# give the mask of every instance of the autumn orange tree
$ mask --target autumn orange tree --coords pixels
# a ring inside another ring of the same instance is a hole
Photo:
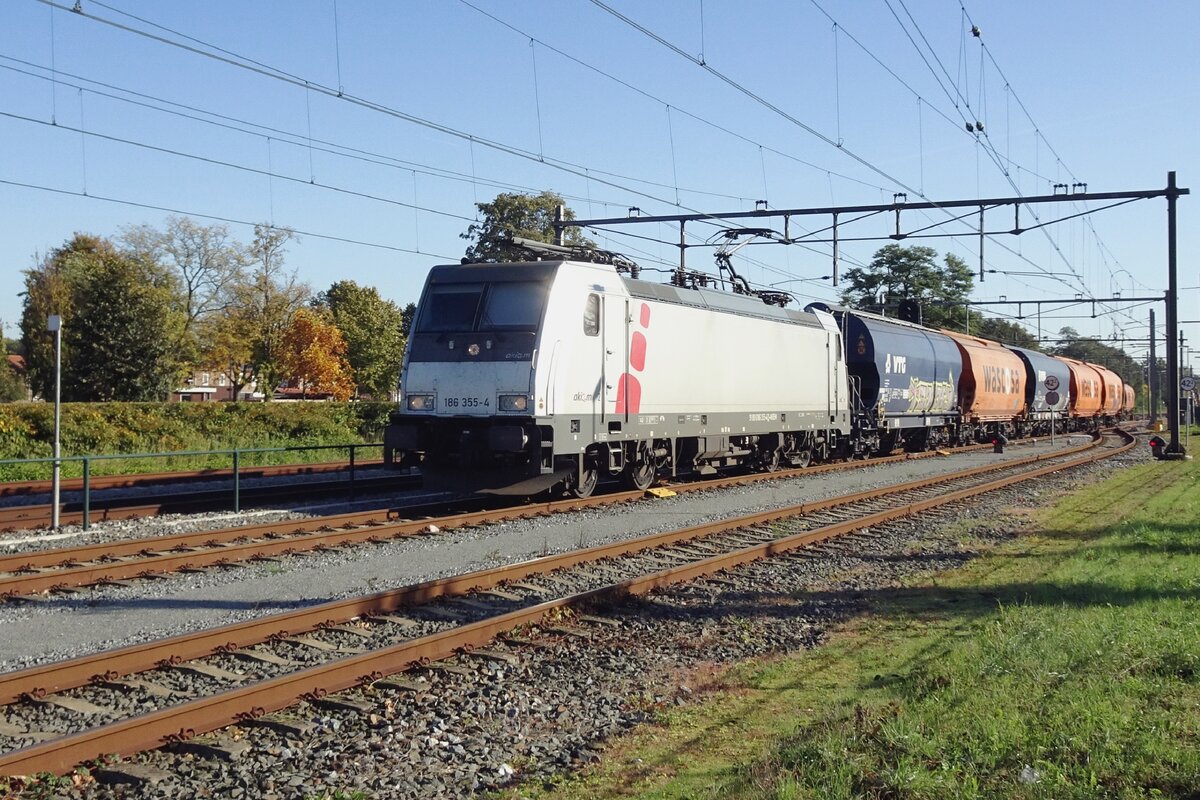
[[[285,373],[294,380],[302,390],[302,396],[309,392],[330,393],[335,400],[344,401],[350,398],[355,386],[351,369],[346,359],[347,345],[343,335],[334,324],[317,310],[303,308],[296,311],[283,337],[281,360]]]

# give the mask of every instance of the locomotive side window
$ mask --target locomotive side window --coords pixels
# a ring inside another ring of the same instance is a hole
[[[431,286],[425,299],[417,328],[419,332],[454,332],[469,331],[473,329],[484,288],[484,284],[447,284]]]
[[[590,336],[598,336],[600,328],[600,299],[598,295],[593,293],[588,295],[585,305],[583,320],[583,326],[585,335]]]

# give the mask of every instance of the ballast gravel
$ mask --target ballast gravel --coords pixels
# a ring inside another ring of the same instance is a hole
[[[831,625],[862,610],[870,593],[916,574],[960,566],[989,544],[1019,536],[1027,521],[1011,514],[1146,457],[1141,453],[1042,478],[1033,490],[1025,485],[885,525],[788,556],[761,561],[608,609],[598,609],[606,625],[566,617],[560,624],[585,632],[581,637],[529,630],[522,643],[496,645],[510,660],[490,661],[465,657],[408,674],[411,690],[368,689],[343,693],[366,708],[360,712],[303,706],[294,712],[314,727],[303,735],[238,727],[219,734],[225,746],[240,743],[239,754],[222,757],[197,755],[192,747],[146,753],[133,760],[145,782],[97,770],[105,785],[85,777],[79,786],[59,785],[54,796],[77,798],[186,797],[304,798],[354,796],[389,798],[463,797],[581,769],[600,758],[604,741],[712,689],[714,677],[730,664],[758,655],[794,651],[819,645]],[[747,499],[742,489],[724,497]]]
[[[691,493],[617,506],[394,540],[385,543],[287,557],[275,563],[241,565],[199,573],[174,574],[161,580],[146,580],[129,587],[96,587],[34,603],[0,604],[0,671],[8,671],[265,615],[545,555],[783,506],[865,490],[1051,450],[1047,440],[1009,448],[1004,455],[976,451],[799,477],[739,487]],[[1083,437],[1058,437],[1058,448],[1082,442]],[[203,525],[202,516],[190,524]]]

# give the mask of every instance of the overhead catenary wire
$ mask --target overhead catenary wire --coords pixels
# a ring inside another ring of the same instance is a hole
[[[0,185],[42,191],[55,194],[71,196],[149,210],[252,227],[265,224],[260,222],[148,203],[100,195],[94,193],[85,195],[81,192],[0,178]],[[319,239],[433,258],[446,261],[456,261],[458,256],[422,252],[399,246],[327,234],[281,225],[299,235]]]
[[[588,202],[591,202],[590,191],[590,183],[594,176],[594,174],[603,174],[602,171],[593,172],[592,168],[584,168],[583,175],[583,179],[588,187]],[[474,137],[468,137],[467,140],[468,146],[472,152],[472,161],[473,159],[473,151],[474,147],[475,139]],[[310,88],[306,88],[306,100],[313,90]],[[51,10],[51,14],[55,13],[53,8],[62,8],[62,6],[52,5]],[[476,180],[473,173],[470,179],[472,180],[473,186],[476,185]],[[765,192],[765,183],[766,185],[765,176],[765,166],[764,169],[764,194]],[[314,171],[311,168],[311,158],[310,161],[310,178],[312,177],[311,173]],[[339,75],[339,89],[342,89],[341,85],[340,74]],[[628,187],[618,186],[621,190],[625,190]],[[311,130],[310,128],[308,137],[311,141]],[[102,2],[97,4],[106,7]],[[682,187],[676,186],[675,189],[678,190]],[[474,171],[474,167],[472,164],[472,174]],[[764,151],[760,151],[760,159],[761,157],[761,153]],[[273,170],[268,170],[268,172],[273,172]],[[678,196],[676,201],[678,204]],[[924,189],[923,185],[921,188]],[[918,105],[920,106],[920,101]],[[829,174],[827,171],[827,175]],[[920,107],[919,112],[920,114]],[[311,157],[311,150],[310,155]],[[677,185],[677,179],[676,182]]]
[[[921,116],[921,105],[927,106],[939,116],[957,129],[967,121],[966,117],[960,113],[960,121],[957,122],[924,98],[922,94],[889,66],[875,53],[851,33],[816,0],[810,0],[815,8],[819,11],[832,23],[838,26],[838,30],[864,53],[918,100],[918,118],[920,145],[921,192],[924,193],[923,176],[924,172],[923,155],[923,120]],[[947,90],[941,78],[925,56],[924,52],[908,32],[902,23],[901,28],[926,64],[932,75],[957,110],[959,105],[954,96]],[[1018,173],[1023,171],[1038,179],[1049,183],[1050,179],[1040,173],[1040,168],[1037,162],[1039,153],[1035,145],[1035,167],[1031,170],[1008,157],[1004,158],[1005,163],[1017,169]],[[998,155],[991,146],[985,127],[983,143],[976,139],[977,155],[978,147],[986,143],[991,151],[988,155],[995,161]],[[1022,194],[1019,182],[1014,184],[1009,180],[1018,194]],[[1002,244],[1001,247],[1018,255],[1020,251],[1013,251]],[[949,75],[943,67],[942,71],[949,80]],[[900,22],[898,15],[892,10],[893,15]],[[1006,92],[1010,89],[1005,78]],[[972,32],[976,28],[972,21]],[[1001,167],[1002,174],[1006,171]],[[989,50],[988,56],[992,58]],[[971,120],[972,126],[975,120]]]
[[[671,51],[704,69],[728,85],[829,145],[836,148],[896,185],[929,201],[925,195],[862,157],[813,128],[708,64],[702,63],[666,39],[606,4],[601,0],[590,0],[593,4],[622,21]],[[1080,283],[1080,287],[1086,289],[1074,265],[1067,261],[1060,248],[1050,240],[1056,251]],[[1019,192],[1006,170],[1000,167],[1008,181]],[[1034,264],[1037,268],[1047,271],[1043,266]],[[989,150],[989,157],[994,159],[995,155]]]
[[[491,148],[520,157],[541,162],[575,175],[582,175],[578,166],[556,159],[544,158],[518,147],[472,135],[448,126],[443,125],[361,98],[338,92],[252,59],[247,58],[128,13],[113,8],[97,0],[95,4],[201,46],[194,46],[86,12],[79,12],[86,18],[115,28],[265,76],[326,94],[383,113],[450,135],[479,142]],[[666,202],[660,197],[609,181],[595,179],[612,186],[660,202]],[[595,169],[582,173],[585,179],[593,176]],[[51,0],[38,0],[45,4],[60,7]]]
[[[407,160],[388,155],[257,123],[194,106],[182,104],[152,95],[66,73],[60,73],[90,86],[60,80],[61,85],[84,89],[93,95],[263,139],[271,138],[276,141],[360,162],[407,171],[415,169],[422,174],[446,180],[466,182],[526,193],[538,193],[540,189],[491,178],[483,177]],[[0,68],[40,80],[49,80],[46,76],[0,63]],[[37,69],[45,67],[0,54],[0,60],[8,60]],[[613,200],[593,199],[597,203],[611,207],[626,207],[626,203]],[[91,88],[95,86],[103,86],[116,92],[126,92],[134,97],[128,97]],[[564,199],[583,200],[587,198],[565,194]],[[163,108],[154,104],[161,103],[175,108]],[[727,197],[747,202],[749,198]],[[701,190],[683,189],[698,194]],[[471,149],[473,165],[473,142],[469,142]]]
[[[612,174],[560,159],[546,157],[523,148],[472,134],[389,106],[341,91],[336,91],[315,81],[309,81],[292,73],[212,44],[104,3],[99,0],[92,0],[92,4],[184,40],[178,41],[79,9],[70,9],[86,19],[267,77],[296,86],[305,86],[331,97],[457,138],[476,141],[482,145],[503,153],[544,164],[560,171],[580,177]],[[673,205],[669,200],[639,189],[601,178],[592,177],[598,182],[667,205]],[[37,2],[62,9],[68,10],[55,0],[37,0]],[[692,213],[705,213],[688,206],[681,206]]]
[[[760,147],[782,158],[840,179],[874,189],[884,188],[855,177],[831,170],[768,145],[733,130],[728,127],[682,107],[639,87],[534,36],[492,13],[477,6],[467,0],[458,0],[464,5],[521,37],[532,39],[545,49],[585,69],[603,77],[657,104],[671,106],[675,112],[713,129],[756,147]]]
[[[836,141],[707,63],[688,53],[661,36],[603,2],[603,0],[589,0],[595,5],[668,49],[701,68],[732,88],[818,139],[844,153],[859,164],[900,188],[919,195],[917,190],[854,151],[840,145]]]
[[[980,40],[981,51],[980,58],[980,102],[976,105],[982,108],[984,103],[986,80],[983,58],[985,53],[996,68],[998,74],[1004,82],[1006,95],[1011,93],[1025,113],[1028,120],[1035,128],[1035,158],[1040,154],[1039,144],[1046,141],[1028,111],[1012,89],[1011,85],[983,40],[978,28],[970,18],[961,0],[960,5],[964,18],[970,25],[970,29],[973,35]],[[1019,183],[1014,181],[1008,171],[1002,164],[998,152],[991,142],[986,124],[981,134],[977,131],[976,139],[979,144],[985,145],[985,150],[1000,169],[1001,173],[1019,194],[1021,194]],[[1087,292],[1087,282],[1076,267],[1074,260],[1066,256],[1057,242],[1043,230],[1047,240],[1063,262],[1077,279],[1080,288]],[[932,55],[951,85],[955,85],[953,81],[949,79],[949,74],[937,56],[936,52],[929,43],[923,32],[902,0],[896,0],[904,10],[910,22]],[[908,33],[908,31],[891,5],[890,0],[884,0],[913,45],[921,55],[928,68],[933,71],[932,66],[925,57],[924,53]],[[971,105],[966,89],[959,89],[956,85],[955,94],[970,111]],[[934,77],[946,92],[957,109],[959,103],[951,96],[942,83],[939,76],[934,71]],[[1063,166],[1060,157],[1047,142],[1047,146],[1055,157],[1056,161],[1056,167]],[[1095,233],[1094,224],[1089,223],[1099,245],[1099,236]],[[1040,224],[1036,226],[1030,226],[1027,230],[1046,228]],[[965,48],[965,40],[966,24],[963,28],[962,41]],[[1034,218],[1040,220],[1036,211],[1030,211]],[[1011,159],[1004,159],[1004,163],[1011,165]],[[1035,174],[1041,176],[1035,164]],[[1068,170],[1073,179],[1077,182],[1077,178]],[[1111,309],[1116,313],[1124,313],[1117,309]],[[971,121],[963,117],[969,126]],[[1063,199],[1070,201],[1070,197],[1068,196]],[[964,58],[962,62],[964,67],[966,63]],[[1110,278],[1113,273],[1110,267]],[[986,116],[985,112],[982,116]]]
[[[1020,188],[1013,179],[1010,172],[999,159],[999,155],[991,145],[986,128],[980,125],[979,120],[970,118],[963,113],[962,106],[971,111],[970,99],[965,97],[926,38],[924,32],[913,17],[903,0],[895,0],[904,11],[910,23],[941,71],[940,76],[925,54],[926,50],[919,45],[892,4],[893,0],[884,0],[885,4],[942,89],[959,113],[969,129],[975,130],[975,140],[984,145],[983,149],[999,169],[1002,175],[1014,190],[1020,195]],[[1051,236],[1043,230],[1047,240],[1077,281],[1078,288],[1087,291],[1086,283],[1076,267],[1066,256]],[[1030,210],[1031,215],[1040,221],[1036,211]],[[947,88],[946,83],[953,87],[953,92]],[[944,74],[946,82],[941,81]]]
[[[84,18],[134,35],[139,36],[275,80],[302,88],[306,86],[327,96],[462,140],[470,140],[474,134],[409,113],[378,102],[333,89],[315,81],[310,81],[286,71],[240,55],[118,9],[96,0],[91,0],[92,4],[101,7],[164,31],[196,44],[178,41],[82,10],[69,9],[54,0],[35,0],[37,2],[63,10],[70,10]],[[584,177],[582,166],[559,159],[543,158],[538,154],[515,145],[475,135],[474,140],[484,146],[509,155],[547,165],[557,170],[580,177]],[[594,178],[599,182],[666,205],[671,205],[670,201],[647,192],[600,178]]]
[[[1035,134],[1035,141],[1041,140],[1055,157],[1057,163],[1061,164],[1073,182],[1078,183],[1080,179],[1075,174],[1065,163],[1051,144],[1045,138],[1022,99],[1013,89],[1011,95],[1030,124],[1034,126]],[[1008,79],[984,38],[980,37],[981,58],[985,55],[995,69],[999,77],[1004,81],[1007,93],[1010,87]],[[974,30],[976,26],[963,0],[958,0],[962,12]],[[1091,225],[1093,236],[1098,246],[1107,249],[1098,233]],[[1114,256],[1114,260],[1120,263]]]
[[[426,213],[462,221],[472,221],[471,217],[447,211],[419,206],[399,200],[277,173],[273,171],[272,163],[271,138],[265,137],[267,149],[267,170],[235,163],[174,149],[86,130],[60,123],[56,127],[61,130],[80,133],[81,137],[91,137],[231,169],[264,177],[270,182],[276,179],[309,186],[363,199],[409,208]],[[0,117],[41,125],[49,125],[46,121],[0,110]]]

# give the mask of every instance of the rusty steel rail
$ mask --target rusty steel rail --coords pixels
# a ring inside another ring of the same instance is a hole
[[[0,755],[0,774],[13,775],[45,771],[64,772],[80,762],[114,751],[129,753],[178,741],[354,686],[367,685],[385,676],[469,649],[519,625],[540,621],[547,611],[604,600],[613,601],[736,566],[1020,482],[1124,452],[1133,446],[1133,437],[1126,435],[1126,445],[1109,452],[1093,453],[927,499],[641,576],[605,587],[551,600],[359,655],[349,657],[242,687]],[[847,498],[836,498],[663,533],[422,584],[365,598],[315,607],[298,613],[313,618],[354,611],[356,616],[386,613],[417,601],[494,587],[505,582],[608,557],[767,523],[847,502]],[[72,663],[78,675],[91,671],[92,679],[112,677],[95,671],[96,664],[108,665],[112,673],[125,656],[146,663],[160,654],[155,647],[186,644],[193,636],[164,641],[12,674],[32,678],[40,670],[43,686],[26,686],[21,692],[11,680],[4,693],[43,696],[48,675]],[[265,620],[228,626],[200,633],[210,654],[243,647],[236,632],[256,627],[277,630],[282,619],[295,620],[297,614],[286,614]],[[898,492],[898,487],[862,493],[858,496]],[[164,659],[176,663],[187,656],[176,652]]]
[[[230,468],[214,468],[210,469],[133,474],[105,475],[93,475],[88,479],[92,491],[121,488],[135,488],[179,482],[183,483],[232,478],[234,471]],[[242,479],[285,477],[302,475],[335,473],[349,471],[350,465],[344,462],[324,462],[308,464],[270,465],[240,468],[239,473]],[[0,482],[0,497],[50,493],[52,489],[52,480]],[[60,491],[82,491],[84,486],[83,478],[66,478],[61,481]],[[379,467],[383,462],[379,459],[356,462],[355,469]]]
[[[308,608],[143,644],[0,675],[0,705],[10,703],[26,694],[37,696],[85,685],[101,673],[115,671],[121,676],[149,669],[172,658],[187,660],[261,643],[277,635],[287,636],[325,624],[338,624],[370,612],[387,613],[414,602],[485,587],[494,575],[497,582],[632,551],[643,547],[657,547],[711,533],[725,522],[719,522],[602,545],[454,577],[433,580],[364,597],[331,602]],[[982,466],[944,476],[913,481],[790,506],[784,509],[733,519],[741,527],[793,516],[800,516],[983,474],[1005,467],[1016,467],[1053,457],[1045,453],[1037,459]],[[1096,446],[1094,442],[1056,455],[1059,459]],[[545,570],[535,565],[552,565]]]
[[[229,508],[234,501],[231,489],[184,490],[170,494],[156,495],[152,503],[146,503],[144,497],[126,498],[89,499],[86,512],[81,502],[64,503],[60,507],[60,522],[65,525],[82,523],[86,515],[89,523],[140,518],[166,513],[205,512]],[[382,488],[393,488],[414,482],[413,477],[392,474],[353,477],[349,480],[314,481],[297,484],[278,484],[238,489],[241,501],[259,501],[291,499],[298,496],[378,491]],[[0,507],[0,530],[29,529],[50,526],[53,508],[48,504],[34,505],[16,505]]]
[[[0,557],[0,573],[33,570],[80,563],[106,557],[114,559],[137,555],[148,550],[163,551],[186,547],[199,547],[251,538],[307,533],[326,528],[372,525],[404,516],[432,516],[450,504],[376,509],[325,516],[308,520],[292,520],[156,537],[146,537],[88,545],[27,551]],[[693,483],[668,484],[671,490],[677,492],[701,491],[711,489],[888,464],[940,455],[937,451],[889,456],[868,460],[827,464],[803,468],[725,477]],[[638,491],[623,491],[582,499],[577,498],[528,504],[514,509],[514,513],[526,512],[533,515],[573,510],[641,498],[645,493]],[[968,452],[985,448],[991,445],[972,445],[953,452]]]
[[[134,579],[182,570],[223,566],[319,549],[342,547],[420,534],[432,526],[447,530],[628,502],[645,497],[642,491],[627,491],[581,499],[571,499],[484,510],[422,520],[395,520],[403,513],[413,514],[411,509],[377,510],[338,515],[303,522],[287,521],[234,528],[14,554],[0,558],[0,587],[0,598],[29,596],[41,592]],[[807,469],[754,474],[672,486],[675,492],[695,491],[905,460],[906,455],[881,459],[824,465]],[[992,470],[1066,454],[1092,445],[1004,461],[981,469]]]
[[[743,482],[792,476],[799,474],[813,474],[825,471],[885,464],[940,455],[944,450],[884,456],[860,461],[842,462],[749,475],[727,476],[721,480]],[[179,510],[173,508],[163,511],[164,501],[138,506],[122,506],[118,500],[106,507],[103,500],[88,509],[88,523],[139,518]],[[0,507],[0,530],[9,530],[18,527],[39,527],[50,524],[51,510],[48,505],[20,505]],[[60,512],[60,523],[65,524],[77,524],[83,521],[84,512],[75,508],[75,504],[69,504]],[[181,506],[190,499],[200,501],[201,492],[185,492],[173,497]],[[967,452],[991,446],[984,443],[956,448],[952,452]],[[228,492],[213,491],[212,495],[221,503],[227,498]],[[363,466],[370,466],[383,462],[364,462]],[[717,481],[708,481],[709,485],[723,485]],[[206,511],[211,509],[205,506],[197,510]],[[360,488],[370,489],[369,485]],[[118,476],[131,478],[137,476]]]

